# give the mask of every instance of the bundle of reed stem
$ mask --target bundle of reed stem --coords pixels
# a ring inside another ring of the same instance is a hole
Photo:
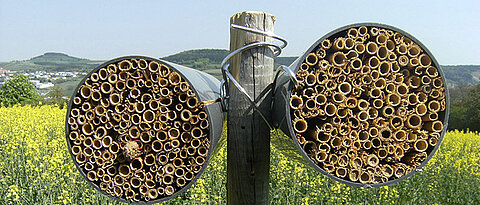
[[[308,157],[323,170],[335,177],[355,183],[368,184],[384,183],[401,177],[411,172],[424,162],[438,143],[444,127],[442,122],[446,116],[446,88],[438,69],[431,58],[420,45],[401,33],[385,28],[374,26],[358,26],[343,30],[326,38],[306,56],[295,75],[300,84],[292,89],[290,102],[292,125],[296,138]]]
[[[113,197],[127,201],[147,201],[158,200],[172,195],[188,185],[200,171],[206,160],[210,147],[209,129],[210,125],[205,107],[189,83],[180,73],[160,61],[152,59],[134,58],[115,61],[94,71],[82,82],[73,98],[69,109],[67,134],[71,153],[78,168],[88,180],[100,189]]]

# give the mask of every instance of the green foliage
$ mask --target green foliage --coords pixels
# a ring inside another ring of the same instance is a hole
[[[480,84],[475,86],[469,85],[465,85],[457,86],[453,88],[449,89],[450,93],[451,101],[450,99],[451,105],[448,129],[451,130],[456,130],[454,129],[463,130],[468,129],[476,131],[480,131]]]
[[[40,100],[40,96],[36,92],[34,84],[29,80],[27,76],[23,75],[17,75],[5,81],[5,84],[0,87],[0,102],[5,106],[11,106],[18,103],[23,104],[36,104]]]
[[[46,104],[50,104],[57,105],[62,109],[66,106],[67,102],[67,98],[65,93],[62,88],[58,86],[54,86],[52,90],[47,94],[44,100],[45,105]]]

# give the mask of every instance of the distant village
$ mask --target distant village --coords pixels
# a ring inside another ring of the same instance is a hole
[[[59,79],[65,79],[72,78],[80,76],[84,76],[88,73],[80,72],[52,72],[38,71],[33,72],[26,72],[22,74],[30,78],[31,81],[39,91],[39,94],[44,94],[50,90],[54,86],[54,82]],[[9,78],[14,76],[17,72],[4,69],[0,67],[0,85],[3,85]]]

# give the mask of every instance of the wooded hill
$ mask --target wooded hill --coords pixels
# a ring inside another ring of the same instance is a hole
[[[104,61],[93,61],[88,59],[73,57],[66,54],[50,52],[27,60],[19,60],[8,62],[0,63],[0,67],[4,69],[20,72],[45,71],[49,72],[72,71],[88,72]],[[221,78],[220,63],[229,51],[225,49],[196,49],[194,50],[189,50],[161,58],[161,59],[193,68],[204,71],[220,79]],[[442,67],[450,87],[462,84],[478,84],[480,77],[480,65],[443,65]],[[281,65],[290,65],[297,57],[277,57],[275,60],[276,66]]]

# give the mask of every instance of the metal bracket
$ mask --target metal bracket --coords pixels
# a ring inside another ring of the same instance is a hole
[[[222,99],[222,107],[226,112],[228,109],[228,100],[229,96],[228,89],[229,82],[232,82],[237,89],[246,96],[250,103],[268,125],[270,129],[274,129],[273,128],[270,123],[267,119],[259,110],[254,99],[250,96],[238,81],[232,75],[229,70],[230,61],[232,57],[242,52],[242,51],[258,47],[273,47],[275,57],[281,54],[283,48],[285,48],[287,44],[287,41],[281,37],[276,35],[271,32],[267,32],[235,24],[231,24],[231,28],[262,35],[281,41],[283,43],[280,45],[263,41],[250,44],[244,46],[233,51],[226,56],[223,60],[221,64],[222,75],[223,79],[221,82],[220,94]]]

